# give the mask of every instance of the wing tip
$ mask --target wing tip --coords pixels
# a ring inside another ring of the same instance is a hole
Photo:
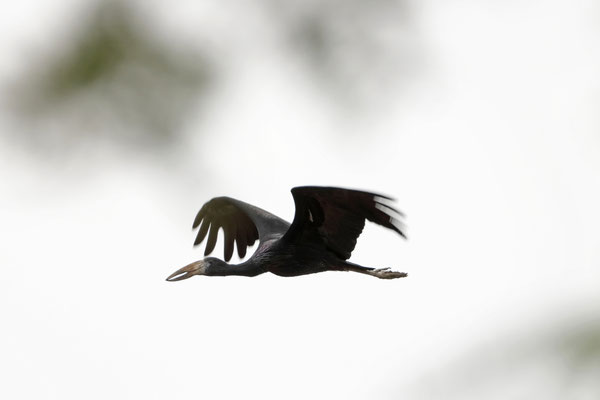
[[[200,224],[203,218],[204,214],[202,211],[202,209],[200,209],[196,215],[192,225],[192,229],[196,229]]]
[[[402,237],[406,240],[408,239],[404,231],[405,229],[405,225],[400,222],[396,220],[391,219],[389,222],[389,228],[396,232]]]

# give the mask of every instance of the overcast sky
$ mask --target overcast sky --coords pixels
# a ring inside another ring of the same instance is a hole
[[[372,399],[427,398],[427,387],[462,398],[548,397],[555,389],[545,384],[557,367],[540,363],[526,381],[516,378],[486,387],[444,389],[442,377],[460,372],[461,361],[477,349],[502,348],[521,335],[533,335],[549,324],[597,314],[600,255],[600,173],[600,140],[598,114],[600,88],[599,7],[594,1],[534,1],[516,2],[433,1],[407,2],[408,28],[401,30],[404,47],[414,59],[414,70],[385,63],[387,81],[368,81],[350,105],[340,105],[346,95],[332,94],[289,52],[265,22],[268,18],[248,5],[185,2],[175,10],[147,3],[144,15],[173,43],[207,36],[210,49],[228,43],[220,53],[222,82],[180,128],[179,147],[167,156],[156,150],[137,151],[95,141],[62,155],[43,156],[18,140],[9,106],[0,110],[1,271],[0,290],[0,397],[14,399],[47,398],[260,399]],[[369,190],[391,195],[407,215],[408,241],[374,225],[366,228],[351,259],[357,263],[409,272],[407,279],[384,281],[357,274],[332,272],[288,279],[274,276],[212,278],[199,277],[171,284],[163,280],[176,269],[202,256],[202,249],[192,249],[191,221],[203,202],[221,194],[247,201],[291,221],[294,215],[291,187],[308,184],[338,186]],[[88,2],[44,0],[6,4],[0,17],[0,77],[5,85],[18,74],[32,50],[51,42]],[[383,47],[395,49],[394,35]],[[581,399],[593,392],[584,385]],[[2,105],[12,103],[5,90]]]

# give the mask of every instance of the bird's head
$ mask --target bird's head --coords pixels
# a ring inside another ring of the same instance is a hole
[[[169,281],[177,281],[186,279],[191,277],[195,275],[209,275],[209,268],[217,261],[221,261],[215,258],[209,257],[202,260],[196,261],[185,266],[186,267],[181,268],[169,276],[166,280]]]

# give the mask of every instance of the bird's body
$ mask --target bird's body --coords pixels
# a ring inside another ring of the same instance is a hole
[[[406,273],[360,266],[347,261],[363,228],[366,219],[393,230],[403,236],[398,219],[402,214],[387,204],[392,199],[371,193],[331,187],[298,187],[291,190],[297,207],[292,224],[262,209],[229,197],[218,197],[206,202],[197,215],[193,227],[200,229],[194,245],[201,243],[208,234],[205,256],[214,250],[219,229],[223,229],[225,242],[225,260],[229,261],[232,256],[235,242],[240,258],[245,256],[247,247],[259,239],[259,246],[253,255],[246,261],[236,265],[211,257],[186,265],[166,279],[172,281],[185,279],[195,275],[224,276],[230,275],[253,276],[268,272],[281,276],[289,277],[328,271],[354,271],[386,279],[405,277]]]
[[[261,263],[266,266],[267,270],[272,273],[280,276],[289,277],[327,271],[335,269],[336,264],[339,264],[338,260],[331,253],[323,252],[308,245],[298,245],[287,243],[284,241],[273,241],[267,245],[264,251],[260,252],[258,258]]]

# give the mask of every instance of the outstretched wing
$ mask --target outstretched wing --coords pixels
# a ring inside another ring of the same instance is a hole
[[[234,241],[237,245],[238,254],[241,258],[246,255],[247,247],[253,245],[258,238],[260,243],[268,239],[284,234],[289,227],[289,223],[276,216],[250,204],[228,197],[217,197],[204,204],[196,216],[193,225],[193,230],[200,226],[194,245],[201,244],[208,232],[208,237],[204,255],[209,255],[215,248],[219,229],[222,228],[224,233],[224,255],[225,261],[229,261],[233,255]]]
[[[331,187],[297,187],[292,189],[296,209],[294,219],[284,239],[293,242],[321,242],[329,249],[345,260],[349,258],[364,227],[365,219],[395,231],[405,238],[402,228],[402,224],[399,219],[403,214],[386,203],[392,200],[388,197],[372,193]]]

